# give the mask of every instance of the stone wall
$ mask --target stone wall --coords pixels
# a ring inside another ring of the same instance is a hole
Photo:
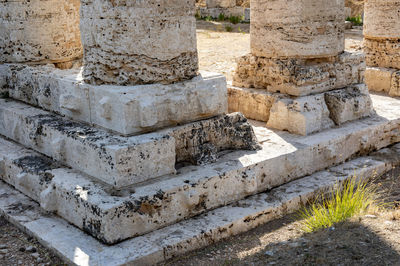
[[[70,0],[66,1],[58,0],[17,0],[15,1],[0,1],[0,27],[1,31],[0,46],[0,63],[54,63],[67,62],[82,57],[82,50],[79,27],[79,14],[80,0]]]
[[[90,0],[82,0],[81,15],[81,30],[84,49],[84,70],[83,75],[86,82],[97,84],[109,84],[128,85],[158,83],[167,84],[192,78],[198,74],[198,61],[196,41],[195,0],[160,0],[138,1]]]

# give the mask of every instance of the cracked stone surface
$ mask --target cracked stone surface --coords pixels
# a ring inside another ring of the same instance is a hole
[[[256,56],[274,58],[316,58],[334,56],[344,51],[344,39],[345,15],[343,11],[345,7],[344,0],[301,0],[297,1],[287,0],[278,0],[274,1],[264,0],[251,0],[251,53]]]
[[[0,26],[2,33],[2,37],[0,40],[0,62],[52,63],[63,63],[71,61],[81,57],[83,49],[81,43],[79,27],[79,14],[80,0],[74,0],[67,1],[57,0],[37,0],[33,1],[23,0],[17,0],[13,1],[0,1]]]
[[[250,54],[238,59],[235,73],[233,77],[233,86],[248,88],[265,89],[271,92],[278,92],[295,96],[302,96],[345,87],[352,84],[363,83],[364,79],[365,63],[365,57],[362,53],[358,53],[343,52],[337,56],[323,59],[274,59],[255,56]]]
[[[198,74],[198,60],[196,42],[195,0],[189,0],[114,1],[109,0],[81,0],[81,31],[84,50],[84,66],[83,77],[86,82],[94,84],[106,84],[129,85],[159,83],[168,84],[193,78]]]

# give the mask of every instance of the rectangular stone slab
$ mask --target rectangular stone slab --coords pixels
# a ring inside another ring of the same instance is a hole
[[[370,91],[384,92],[391,96],[400,96],[400,70],[391,68],[367,67],[365,74],[365,82],[368,87]]]
[[[220,154],[217,162],[201,166],[186,166],[178,169],[177,175],[170,175],[135,186],[117,190],[102,184],[76,171],[58,166],[43,159],[38,161],[43,163],[30,163],[34,153],[17,147],[14,143],[0,145],[0,156],[3,160],[5,180],[40,202],[43,208],[57,211],[60,216],[105,242],[112,243],[159,228],[264,191],[343,162],[352,158],[400,141],[400,101],[389,97],[377,96],[375,102],[379,116],[346,124],[339,128],[332,129],[307,137],[292,135],[285,132],[275,132],[255,123],[254,128],[258,139],[262,144],[262,149],[258,151],[238,151]],[[29,169],[30,165],[39,165],[43,168]]]
[[[104,182],[116,187],[121,187],[134,184],[145,180],[175,172],[175,139],[165,134],[154,133],[132,137],[121,137],[80,123],[67,120],[43,110],[12,100],[0,99],[0,134],[49,156],[65,164],[95,177]]]
[[[106,245],[89,236],[57,216],[44,214],[37,204],[25,196],[4,183],[0,182],[0,194],[4,195],[0,200],[0,211],[9,221],[36,238],[46,247],[58,254],[67,264],[84,265],[122,265],[128,263],[136,265],[152,265],[189,251],[209,245],[225,238],[245,232],[269,221],[296,210],[319,193],[328,189],[336,184],[355,174],[362,178],[367,178],[381,174],[389,170],[395,165],[399,163],[399,158],[391,156],[394,152],[399,154],[399,146],[389,149],[385,149],[369,157],[362,157],[338,166],[289,183],[273,190],[250,197],[234,204],[219,208],[202,215],[123,242],[112,246]],[[16,210],[15,206],[23,206]]]
[[[82,81],[81,68],[68,70],[61,70],[47,66],[34,66],[3,64],[0,68],[0,93],[8,91],[10,97],[68,117],[72,119],[94,124],[104,128],[109,129],[124,135],[130,135],[153,131],[160,128],[182,124],[207,118],[226,113],[227,105],[226,80],[224,76],[214,73],[204,72],[191,80],[168,85],[158,84],[131,86],[124,86],[104,85],[98,86],[86,84]]]

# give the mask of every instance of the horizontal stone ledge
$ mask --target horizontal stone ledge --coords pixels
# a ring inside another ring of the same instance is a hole
[[[169,175],[140,184],[122,189],[114,189],[76,171],[59,166],[55,166],[47,160],[39,160],[43,172],[28,168],[35,163],[30,163],[33,153],[14,144],[1,145],[0,153],[6,168],[5,180],[41,203],[44,208],[55,210],[67,220],[107,243],[114,243],[133,236],[139,235],[247,197],[273,188],[302,177],[341,163],[357,156],[362,155],[400,141],[400,101],[393,98],[380,96],[374,100],[380,116],[348,123],[339,128],[332,129],[306,137],[294,135],[285,132],[271,131],[255,122],[253,127],[262,149],[255,151],[234,151],[222,153],[216,162],[202,166],[184,166],[178,169],[177,175]],[[61,200],[54,200],[53,195]],[[54,191],[52,184],[56,187]]]
[[[179,163],[204,164],[211,163],[218,159],[218,153],[227,150],[253,150],[258,149],[257,141],[250,125],[241,114],[233,114],[218,116],[213,118],[163,130],[158,132],[129,137],[123,137],[80,123],[68,120],[37,108],[12,100],[0,99],[0,134],[26,146],[38,151],[73,168],[83,172],[117,188],[131,185],[165,175],[175,173],[175,165]]]
[[[354,175],[365,179],[384,173],[399,163],[400,148],[398,145],[389,149],[385,149],[371,156],[359,158],[335,167],[289,183],[273,190],[250,197],[227,206],[210,211],[206,214],[180,222],[144,235],[123,242],[112,246],[106,245],[89,236],[57,216],[44,214],[38,205],[25,196],[4,183],[0,182],[0,193],[5,196],[0,199],[0,212],[11,222],[38,239],[44,246],[59,254],[66,263],[80,265],[124,265],[128,263],[138,265],[152,265],[192,250],[207,246],[225,238],[245,232],[267,222],[299,209],[304,204],[322,191],[326,191],[347,178]],[[16,205],[26,207],[17,210]]]
[[[82,81],[81,68],[68,70],[61,70],[48,66],[32,66],[12,64],[2,64],[0,68],[0,93],[4,94],[8,93],[9,97],[16,99],[65,116],[73,119],[93,124],[126,136],[144,133],[167,127],[205,119],[227,113],[226,80],[224,76],[215,73],[203,72],[192,80],[168,85],[156,84],[132,86],[123,86],[103,85],[99,86],[86,84]]]
[[[374,67],[379,67],[400,69],[400,37],[394,40],[388,39],[373,39],[365,38],[363,43],[365,47],[363,47],[366,59],[367,66]]]

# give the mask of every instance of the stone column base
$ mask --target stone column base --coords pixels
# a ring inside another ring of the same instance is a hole
[[[330,91],[313,95],[298,97],[292,97],[277,93],[271,93],[264,90],[230,87],[228,89],[228,100],[230,112],[238,111],[243,113],[247,118],[267,122],[267,126],[275,129],[288,131],[295,134],[306,135],[318,132],[344,123],[350,121],[355,120],[372,115],[374,112],[371,99],[365,84],[358,84],[349,86],[343,89]]]
[[[383,92],[387,93],[389,96],[400,97],[400,69],[389,68],[371,67],[367,67],[365,74],[365,81],[370,91]]]

